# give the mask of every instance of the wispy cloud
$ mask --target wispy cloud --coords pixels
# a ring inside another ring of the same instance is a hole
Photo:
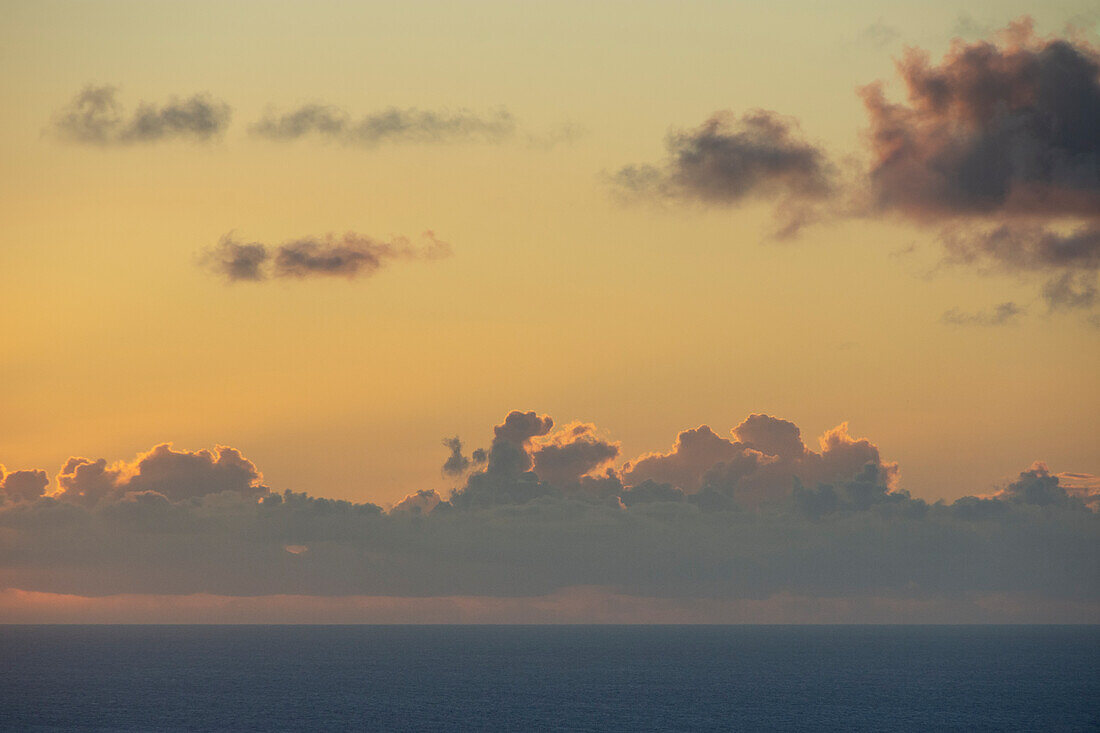
[[[1016,323],[1022,315],[1026,313],[1026,309],[1010,301],[999,304],[992,309],[973,312],[966,312],[953,308],[945,312],[940,320],[945,324],[955,326],[1002,326]]]
[[[369,147],[390,143],[438,144],[447,143],[500,143],[516,137],[518,125],[512,114],[503,108],[483,115],[463,109],[453,111],[391,108],[356,118],[341,108],[328,105],[309,104],[287,112],[270,111],[250,128],[251,135],[275,141],[290,141],[310,137]]]
[[[241,242],[232,234],[225,234],[216,246],[202,253],[199,257],[201,265],[233,282],[242,281],[258,282],[271,278],[297,279],[331,276],[353,279],[372,275],[393,261],[406,260],[434,260],[451,256],[451,245],[436,238],[432,231],[423,233],[424,243],[416,247],[405,236],[382,240],[355,233],[296,239],[277,246],[256,242]]]
[[[784,238],[796,234],[800,228],[820,217],[819,206],[836,192],[835,172],[823,150],[799,137],[797,121],[766,110],[756,110],[737,117],[729,111],[718,112],[696,129],[671,131],[666,140],[667,158],[660,164],[631,165],[620,168],[610,179],[621,196],[665,200],[691,201],[713,206],[733,207],[752,199],[776,201],[777,237]]]
[[[228,105],[207,95],[199,94],[184,99],[174,98],[163,104],[141,103],[131,112],[127,112],[117,100],[117,90],[110,86],[88,86],[76,96],[70,104],[56,114],[50,130],[60,138],[76,143],[104,146],[146,143],[177,139],[199,142],[208,141],[221,135],[228,126],[232,112]]]

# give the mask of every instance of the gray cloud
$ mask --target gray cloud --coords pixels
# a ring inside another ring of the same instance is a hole
[[[227,491],[249,499],[267,493],[258,469],[237,450],[226,446],[217,446],[214,451],[202,450],[195,452],[173,450],[170,443],[158,445],[132,462],[110,465],[103,459],[93,460],[77,457],[70,458],[58,475],[59,499],[89,507],[114,502],[129,496],[143,497],[134,501],[154,501],[154,495],[168,502],[179,502]]]
[[[778,237],[793,236],[803,226],[822,217],[821,206],[836,193],[835,171],[822,150],[800,138],[796,121],[766,110],[754,110],[738,118],[729,112],[718,112],[696,129],[671,132],[665,141],[669,157],[659,166],[647,165],[623,167],[611,177],[617,192],[626,196],[698,202],[716,206],[736,206],[751,198],[777,201]]]
[[[443,445],[450,449],[450,454],[446,460],[442,468],[442,474],[449,476],[458,476],[463,474],[471,467],[471,459],[467,457],[463,454],[463,445],[461,440],[457,436],[450,438],[443,439]]]
[[[8,501],[16,502],[27,501],[34,501],[44,494],[49,484],[46,472],[41,470],[19,470],[7,472],[4,466],[0,463],[0,505]]]
[[[356,119],[340,108],[326,105],[310,104],[285,113],[269,112],[249,129],[254,136],[277,141],[289,141],[311,136],[355,145],[372,146],[388,143],[454,143],[469,142],[498,143],[513,138],[517,131],[517,124],[512,114],[502,108],[484,116],[467,110],[441,111],[391,108]]]
[[[867,26],[858,33],[857,41],[880,48],[890,45],[901,38],[901,32],[897,27],[887,24],[881,17]]]
[[[874,158],[870,174],[875,206],[917,217],[1015,215],[1024,217],[1079,216],[1095,220],[1100,208],[1100,67],[1095,50],[1065,39],[1039,41],[1031,34],[1030,21],[1022,21],[1010,28],[1010,39],[1001,47],[988,42],[957,43],[938,67],[931,64],[927,54],[911,49],[897,66],[910,96],[908,105],[888,103],[879,83],[865,88],[862,93],[870,119]]]
[[[159,105],[141,102],[131,114],[126,112],[116,98],[117,90],[110,86],[88,86],[77,95],[69,105],[56,114],[52,123],[52,131],[61,138],[72,142],[102,146],[134,144],[176,139],[205,142],[220,136],[228,126],[232,111],[228,105],[207,95],[198,94],[185,99],[172,98],[169,102]]]
[[[1002,326],[1016,323],[1022,315],[1026,313],[1026,309],[1010,301],[996,305],[992,310],[985,310],[972,313],[964,312],[956,308],[952,308],[944,313],[940,320],[945,324],[959,326],[973,325],[988,326]]]
[[[231,281],[262,281],[271,277],[301,279],[316,276],[335,276],[349,279],[370,276],[391,262],[401,260],[435,260],[451,256],[451,245],[436,238],[430,230],[423,234],[424,244],[415,247],[406,237],[395,237],[385,241],[350,232],[340,236],[330,234],[319,238],[304,238],[290,241],[276,247],[257,242],[246,243],[238,241],[232,234],[224,235],[217,246],[200,254],[199,264]]]
[[[1042,295],[1048,304],[1051,310],[1086,309],[1093,308],[1097,303],[1097,294],[1098,290],[1095,275],[1090,277],[1087,273],[1065,272],[1047,281],[1042,290]]]
[[[1011,24],[995,41],[956,42],[937,65],[926,52],[910,48],[897,67],[908,93],[907,104],[889,102],[879,82],[860,91],[869,116],[872,160],[866,185],[867,210],[879,214],[895,214],[922,224],[940,226],[947,262],[1018,274],[1046,272],[1050,278],[1043,294],[1052,309],[1092,307],[1100,260],[1100,54],[1081,39],[1036,38],[1028,17]]]
[[[992,596],[1023,603],[1078,602],[1100,613],[1100,558],[1092,551],[1100,537],[1100,516],[1088,509],[1100,500],[1100,483],[1089,473],[1054,474],[1038,463],[990,496],[929,504],[896,487],[896,470],[880,458],[877,447],[838,428],[823,435],[818,452],[803,445],[797,425],[765,415],[752,415],[722,439],[708,428],[682,433],[673,450],[633,461],[621,471],[607,465],[606,456],[618,450],[589,424],[575,423],[553,432],[551,419],[533,412],[513,412],[497,427],[488,463],[447,499],[430,489],[412,493],[387,513],[377,506],[267,490],[256,467],[232,448],[182,453],[161,445],[127,463],[72,459],[59,475],[59,493],[5,502],[0,509],[0,569],[8,588],[95,596],[120,593],[258,595],[481,596],[514,597],[539,596],[581,586],[606,588],[627,597],[700,599],[845,598],[953,599],[961,603]],[[536,472],[544,459],[548,475],[559,472],[557,485]],[[575,456],[543,448],[581,446]],[[647,471],[677,482],[645,478]]]

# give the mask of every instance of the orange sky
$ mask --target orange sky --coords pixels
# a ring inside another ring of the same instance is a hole
[[[866,157],[867,117],[855,89],[881,78],[900,96],[893,63],[907,43],[941,55],[956,32],[983,33],[1031,10],[1041,33],[1059,32],[1090,4],[978,3],[962,15],[956,2],[901,3],[884,19],[878,4],[700,4],[690,13],[673,4],[478,4],[476,12],[440,3],[272,5],[261,14],[246,4],[4,3],[0,23],[5,109],[0,114],[0,330],[0,461],[10,468],[44,468],[53,476],[70,455],[125,460],[165,440],[192,451],[222,443],[239,448],[262,469],[268,486],[386,504],[416,490],[454,485],[440,476],[443,437],[458,434],[472,447],[488,447],[491,427],[513,408],[591,422],[623,445],[623,458],[669,448],[679,430],[707,423],[722,435],[752,412],[764,412],[796,422],[808,443],[843,420],[901,466],[901,486],[929,500],[986,492],[1039,459],[1056,471],[1100,474],[1100,338],[1084,316],[1047,311],[1039,294],[1042,276],[943,266],[936,231],[896,217],[848,218],[807,229],[796,242],[769,242],[771,204],[759,199],[731,208],[617,202],[607,178],[622,166],[660,160],[668,130],[695,128],[717,110],[771,109],[800,120],[802,134],[839,163]],[[382,240],[427,230],[452,246],[452,257],[430,262],[396,261],[370,277],[226,283],[196,263],[225,233],[272,244],[349,230]],[[332,104],[357,117],[389,108],[511,113],[518,127],[507,140],[350,145],[306,139],[287,143],[258,139],[247,130],[267,109],[284,110],[309,102]],[[90,146],[59,140],[51,125],[59,111],[87,84],[114,84],[124,108],[205,92],[233,107],[228,130],[210,141]],[[999,327],[942,323],[945,311],[980,312],[1010,300],[1028,309],[1019,322]]]

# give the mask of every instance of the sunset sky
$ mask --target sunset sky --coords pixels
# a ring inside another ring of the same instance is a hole
[[[753,414],[797,424],[809,452],[792,461],[782,483],[849,480],[866,461],[879,469],[882,488],[928,502],[1012,494],[1022,471],[1088,499],[1100,490],[1100,297],[1100,132],[1100,80],[1095,76],[1100,15],[1091,1],[949,3],[945,0],[732,2],[87,3],[39,1],[0,4],[0,161],[0,413],[0,462],[7,471],[46,471],[48,486],[11,476],[0,541],[16,560],[1,563],[0,619],[47,602],[13,592],[100,596],[187,593],[474,597],[554,594],[574,586],[610,587],[630,597],[742,596],[608,571],[505,588],[488,582],[347,586],[333,582],[143,582],[145,570],[105,571],[100,585],[23,537],[32,529],[13,512],[65,502],[64,467],[72,456],[118,466],[102,501],[142,489],[181,507],[183,498],[147,476],[136,459],[164,442],[188,454],[230,445],[244,463],[250,501],[268,489],[389,507],[420,491],[469,496],[505,459],[480,464],[470,451],[515,446],[542,481],[650,477],[690,496],[710,479],[642,471],[640,457],[673,452],[678,433],[705,425],[724,441],[784,467],[789,455],[734,430]],[[1094,580],[1073,591],[991,583],[989,593],[1028,593],[1080,604],[1094,621],[1100,595]],[[1004,87],[971,85],[963,44],[985,48]],[[571,474],[537,452],[578,442],[600,454]],[[512,410],[552,416],[556,430],[578,421],[575,436],[541,427],[508,438]],[[835,598],[856,592],[840,581],[831,589],[764,583],[749,594],[800,593]],[[1087,511],[1065,535],[1066,548],[1097,547],[1096,514]],[[462,439],[463,471],[441,472],[452,436]],[[768,505],[771,483],[737,488],[749,506]],[[1001,118],[1055,120],[1054,128],[1021,132]],[[309,557],[314,541],[285,536],[275,544]],[[980,158],[958,146],[983,134]]]

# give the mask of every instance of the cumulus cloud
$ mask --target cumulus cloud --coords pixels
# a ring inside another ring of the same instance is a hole
[[[1039,40],[1034,36],[1029,20],[1011,25],[1001,44],[985,41],[968,44],[958,40],[940,64],[933,66],[927,53],[911,48],[897,66],[908,92],[908,105],[887,102],[881,83],[868,86],[861,91],[870,119],[874,160],[870,177],[876,206],[919,217],[966,216],[995,213],[1044,218],[1055,214],[1096,218],[1100,203],[1100,68],[1094,48],[1064,39]]]
[[[443,500],[439,493],[434,490],[421,490],[405,497],[391,508],[391,512],[403,512],[413,514],[430,514]]]
[[[88,86],[84,89],[63,109],[56,114],[52,123],[52,131],[61,138],[76,143],[104,146],[155,142],[165,140],[179,139],[197,142],[205,142],[220,136],[229,125],[231,110],[228,105],[207,95],[197,94],[185,99],[173,98],[163,104],[141,103],[129,114],[118,101],[116,88],[109,86]]]
[[[621,449],[588,423],[570,423],[556,430],[550,416],[516,410],[495,427],[487,461],[447,498],[431,488],[413,492],[387,512],[376,506],[266,489],[257,468],[237,450],[176,451],[164,444],[126,463],[71,459],[60,473],[57,491],[0,505],[0,579],[20,592],[78,595],[177,594],[501,598],[537,597],[581,587],[626,598],[677,599],[691,607],[703,600],[747,602],[784,597],[807,599],[890,599],[967,605],[988,598],[1010,599],[1024,609],[1077,603],[1085,615],[1100,613],[1100,559],[1093,550],[1100,535],[1095,475],[1053,472],[1037,463],[993,495],[930,504],[897,487],[898,472],[871,441],[852,438],[844,424],[825,433],[811,450],[794,423],[764,414],[751,415],[723,438],[707,427],[682,432],[670,452],[647,455],[616,468]]]
[[[960,326],[978,325],[983,326],[1002,326],[1016,323],[1021,315],[1026,313],[1026,309],[1010,301],[996,305],[992,310],[985,310],[974,312],[963,312],[957,308],[953,308],[945,312],[941,318],[942,322],[947,325]]]
[[[672,131],[666,139],[667,158],[661,165],[624,166],[612,176],[612,182],[619,193],[626,196],[697,202],[714,206],[737,206],[752,198],[776,201],[777,237],[791,237],[803,226],[823,216],[822,205],[836,193],[835,170],[822,150],[801,138],[796,120],[765,110],[753,110],[738,117],[729,111],[718,112],[696,129]]]
[[[452,111],[390,108],[356,119],[340,108],[328,105],[308,104],[287,112],[270,111],[249,129],[254,136],[276,141],[288,141],[308,137],[317,137],[347,144],[371,147],[387,143],[456,143],[469,142],[498,143],[515,137],[518,125],[511,113],[502,109],[483,115],[467,110]]]
[[[429,261],[448,257],[451,253],[450,244],[436,238],[432,231],[423,233],[423,244],[415,246],[405,237],[394,237],[387,241],[351,232],[339,236],[332,234],[293,240],[274,247],[258,242],[241,242],[231,233],[224,235],[216,246],[200,254],[200,264],[231,282],[257,282],[272,278],[303,279],[318,276],[332,276],[353,279],[372,275],[393,261],[410,260]]]
[[[1039,38],[1025,17],[991,40],[968,42],[957,40],[938,64],[920,49],[909,49],[896,66],[907,90],[907,103],[889,102],[881,82],[860,90],[870,121],[871,163],[866,188],[868,210],[883,214],[895,214],[922,224],[939,227],[949,262],[1014,273],[1048,273],[1049,293],[1043,292],[1052,308],[1091,307],[1100,260],[1100,54],[1083,39]],[[1076,288],[1067,291],[1065,277],[1073,280]]]
[[[58,473],[59,499],[87,506],[115,502],[123,499],[151,501],[158,497],[171,503],[200,498],[210,494],[230,492],[245,498],[253,498],[268,493],[259,470],[236,449],[218,445],[214,450],[174,451],[170,443],[163,443],[128,462],[124,461],[109,465],[105,459],[91,460],[79,457],[70,458]]]
[[[46,472],[41,470],[20,470],[7,472],[4,466],[0,463],[0,503],[4,503],[4,500],[17,502],[22,501],[33,501],[43,495],[49,483]]]
[[[559,486],[572,485],[615,460],[620,454],[620,445],[598,437],[596,426],[589,423],[574,422],[557,431],[536,440],[532,452],[532,468],[540,479]]]
[[[881,461],[877,446],[865,439],[852,439],[845,422],[819,438],[820,453],[804,446],[798,427],[791,422],[761,414],[752,415],[732,430],[730,439],[721,437],[707,426],[681,432],[670,452],[645,455],[623,466],[623,482],[629,485],[650,481],[668,484],[704,501],[755,506],[787,499],[798,483],[813,485],[850,478],[857,475],[869,464],[878,471],[882,493],[887,493],[896,482],[897,465]]]

